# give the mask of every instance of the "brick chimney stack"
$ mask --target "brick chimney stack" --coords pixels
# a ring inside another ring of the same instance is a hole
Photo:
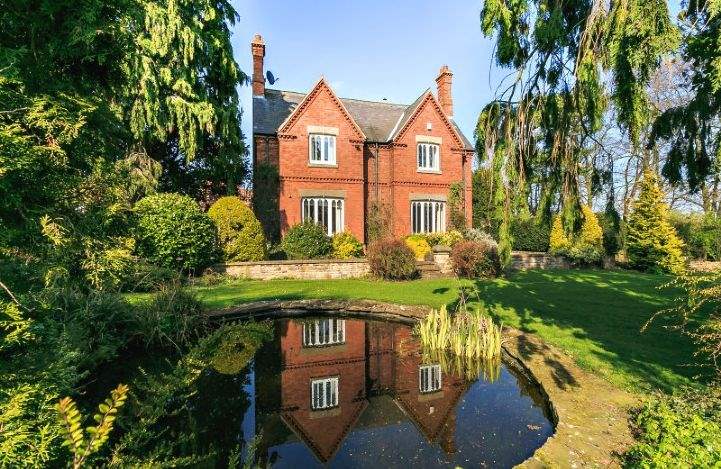
[[[443,65],[440,70],[438,77],[436,79],[438,100],[441,107],[445,114],[449,117],[453,117],[453,104],[451,86],[452,88],[452,77],[453,75],[447,65]]]
[[[265,48],[265,44],[261,35],[256,34],[251,43],[251,48],[253,59],[253,67],[252,84],[253,96],[264,96],[265,90],[264,62]]]

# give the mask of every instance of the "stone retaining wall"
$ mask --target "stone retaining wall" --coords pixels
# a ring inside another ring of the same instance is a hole
[[[233,277],[264,280],[284,278],[307,279],[341,279],[363,277],[369,275],[369,265],[364,259],[342,260],[323,259],[319,260],[272,261],[228,263],[216,266],[215,270]]]
[[[558,256],[554,256],[547,253],[539,252],[534,252],[514,251],[512,254],[511,269],[516,270],[541,269],[566,269],[570,268],[570,264],[565,258]]]
[[[228,263],[216,266],[214,270],[232,277],[265,280],[286,278],[301,279],[343,279],[364,277],[370,274],[368,263],[363,259],[341,260],[323,259],[320,260],[269,261]],[[565,259],[544,253],[528,252],[512,252],[512,269],[517,270],[563,268],[570,268],[569,263]],[[450,251],[436,250],[434,254],[434,261],[438,264],[441,274],[451,276]]]

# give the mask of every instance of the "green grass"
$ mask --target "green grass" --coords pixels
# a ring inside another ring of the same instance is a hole
[[[571,270],[567,271],[530,271],[516,273],[508,279],[473,282],[448,279],[393,282],[366,280],[337,280],[307,281],[291,280],[259,281],[237,280],[210,287],[194,287],[208,309],[217,309],[251,301],[281,299],[325,298],[340,299],[362,298],[405,304],[421,304],[437,307],[444,304],[453,305],[460,285],[475,285],[478,296],[494,317],[506,324],[535,334],[569,354],[584,368],[595,372],[614,384],[633,391],[670,390],[680,385],[692,383],[699,370],[693,367],[693,346],[688,339],[677,332],[666,329],[662,321],[657,321],[643,334],[639,330],[653,313],[668,306],[675,292],[667,288],[661,288],[670,278],[625,271]],[[143,297],[135,294],[135,301]]]

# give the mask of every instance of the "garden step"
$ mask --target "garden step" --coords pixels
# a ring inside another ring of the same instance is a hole
[[[417,267],[420,273],[422,278],[442,278],[447,277],[443,274],[442,274],[438,266],[435,262],[431,261],[417,261]]]

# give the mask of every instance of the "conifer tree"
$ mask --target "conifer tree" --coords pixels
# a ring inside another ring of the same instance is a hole
[[[602,247],[603,237],[603,232],[596,215],[589,205],[582,205],[583,221],[579,236],[580,242],[589,245],[597,247]]]
[[[556,216],[553,221],[549,241],[549,251],[553,254],[562,254],[569,248],[570,244],[569,240],[565,233],[563,226],[562,221],[560,216]]]
[[[664,194],[659,185],[657,176],[653,171],[646,169],[641,183],[639,196],[634,203],[628,221],[628,228],[626,245],[629,263],[632,267],[643,271],[680,273],[684,267],[684,259],[682,251],[683,244],[669,220],[669,209],[664,200]]]

